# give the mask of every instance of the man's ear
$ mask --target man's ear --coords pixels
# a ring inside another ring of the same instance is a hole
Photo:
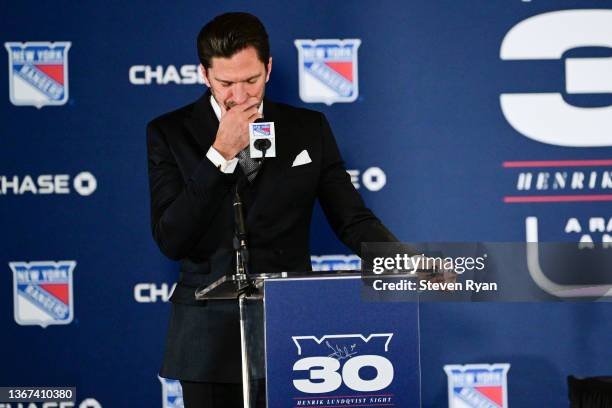
[[[266,84],[269,81],[270,75],[272,68],[272,57],[270,57],[266,68],[267,68],[266,77]]]
[[[200,63],[199,68],[201,73],[204,79],[204,84],[205,82],[206,86],[210,88],[211,87],[209,79],[207,75],[207,72],[205,67],[201,64]]]

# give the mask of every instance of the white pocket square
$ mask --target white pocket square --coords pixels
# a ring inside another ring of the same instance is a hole
[[[293,162],[292,167],[295,167],[307,164],[312,162],[312,161],[307,151],[308,150],[303,150],[302,152],[297,155]]]

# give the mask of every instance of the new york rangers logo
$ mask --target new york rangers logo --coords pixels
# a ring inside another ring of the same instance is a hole
[[[13,273],[14,311],[14,320],[21,325],[39,325],[44,328],[50,325],[56,325],[69,324],[73,319],[73,271],[76,265],[75,261],[40,261],[36,262],[10,262],[9,265]]]
[[[163,378],[158,376],[158,380],[159,379],[162,386],[162,408],[184,408],[182,388],[179,381],[177,380]]]
[[[253,131],[255,136],[260,137],[270,137],[271,135],[271,128],[270,123],[266,123],[260,124],[255,123],[254,125],[253,123]]]
[[[9,59],[9,79],[10,99],[13,104],[19,106],[34,106],[38,108],[48,105],[64,105],[68,99],[68,52],[71,46],[71,42],[8,42],[4,44],[8,52]]]
[[[467,365],[445,365],[444,369],[448,377],[449,408],[508,408],[507,395],[507,375],[510,365],[508,364],[469,364]]]
[[[358,73],[357,52],[362,40],[356,39],[319,39],[317,40],[295,40],[295,44],[298,50],[299,70],[299,88],[300,98],[305,102],[320,102],[330,105],[336,102],[354,102],[358,96]]]
[[[314,271],[322,271],[345,270],[361,270],[361,258],[356,255],[347,255],[329,255],[311,256],[311,264]]]

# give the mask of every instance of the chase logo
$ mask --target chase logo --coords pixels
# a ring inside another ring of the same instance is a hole
[[[449,408],[508,408],[507,395],[507,373],[510,367],[510,364],[468,364],[466,365],[445,365],[444,368],[448,378],[448,388]]]
[[[71,42],[8,42],[4,44],[8,52],[9,60],[9,77],[10,99],[13,104],[19,106],[34,106],[38,108],[48,105],[64,105],[68,99],[68,52],[71,46]]]
[[[358,81],[357,52],[362,40],[356,39],[319,39],[317,40],[295,40],[294,43],[298,50],[299,72],[299,91],[300,97],[304,102],[313,103],[321,102],[330,105],[336,102],[354,102],[358,96]]]
[[[73,271],[76,265],[75,261],[39,261],[35,262],[10,262],[9,265],[13,273],[14,311],[14,320],[21,325],[39,325],[44,328],[50,325],[62,325],[71,323],[73,319]]]
[[[609,51],[612,46],[612,10],[587,9],[555,11],[534,16],[520,22],[510,29],[504,38],[500,50],[500,59],[505,60],[564,60],[565,68],[565,90],[567,94],[599,94],[612,93],[612,57],[584,58],[562,58],[565,52],[576,48],[587,47],[604,47]],[[570,147],[597,147],[612,146],[612,106],[586,107],[573,106],[567,103],[560,92],[548,92],[544,93],[505,93],[500,96],[501,109],[507,121],[516,131],[533,140],[547,144]]]
[[[158,376],[158,380],[159,379],[162,386],[162,408],[184,408],[182,389],[179,381],[170,379],[163,378]]]

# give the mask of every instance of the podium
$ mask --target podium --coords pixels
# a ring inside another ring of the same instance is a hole
[[[418,302],[399,302],[377,301],[370,296],[364,297],[365,284],[361,275],[355,271],[328,271],[330,272],[278,273],[243,276],[224,276],[209,286],[196,292],[196,298],[211,301],[218,299],[236,299],[239,305],[240,313],[243,391],[245,408],[255,408],[258,395],[262,400],[262,385],[264,378],[267,407],[335,406],[342,407],[420,407],[420,383]]]

